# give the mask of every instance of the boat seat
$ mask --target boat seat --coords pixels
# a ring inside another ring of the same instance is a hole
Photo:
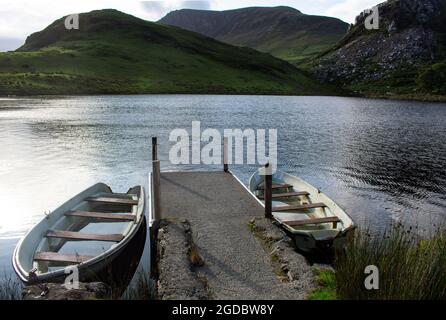
[[[117,222],[126,222],[133,221],[137,220],[135,215],[127,214],[122,214],[106,213],[98,212],[78,211],[69,211],[65,213],[65,216],[74,217],[89,218],[98,220],[102,221]]]
[[[138,199],[138,195],[136,194],[120,193],[113,193],[113,196],[117,196],[126,198],[130,198],[130,199],[134,197],[137,197]]]
[[[280,193],[274,194],[273,193],[272,198],[283,198],[287,197],[304,196],[308,196],[311,194],[307,192],[291,192],[289,193]],[[261,199],[264,199],[264,196],[260,196],[257,198]]]
[[[279,212],[293,210],[302,210],[318,208],[323,208],[327,207],[325,204],[321,203],[311,203],[313,204],[298,205],[294,205],[277,207],[273,207],[272,210],[274,212]]]
[[[45,237],[50,238],[57,238],[70,240],[81,241],[96,241],[115,242],[119,242],[125,237],[120,234],[104,234],[106,235],[98,234],[89,234],[77,232],[65,231],[55,231],[51,230],[46,233]]]
[[[288,184],[281,184],[273,183],[272,188],[273,189],[289,188],[293,187],[292,185]],[[258,186],[257,190],[264,190],[264,188],[263,184]]]
[[[85,262],[94,258],[94,256],[78,255],[63,254],[52,252],[36,252],[34,255],[34,261],[54,262],[64,264],[79,264]]]
[[[302,220],[289,221],[285,221],[279,220],[283,223],[293,227],[296,226],[303,226],[312,224],[316,225],[328,223],[333,223],[333,228],[335,229],[337,228],[337,224],[342,221],[337,217],[324,217],[326,218],[321,218]]]
[[[89,197],[85,199],[85,201],[92,202],[96,202],[114,204],[135,205],[138,205],[139,201],[137,200],[120,198],[106,197]]]

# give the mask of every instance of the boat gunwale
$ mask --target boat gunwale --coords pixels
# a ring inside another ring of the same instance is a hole
[[[273,219],[280,225],[288,232],[292,234],[293,236],[310,237],[314,239],[317,242],[322,241],[315,238],[314,234],[315,230],[308,230],[296,229],[288,225],[275,216],[274,215],[275,212],[273,212]],[[331,241],[337,238],[341,238],[349,232],[357,228],[356,224],[352,218],[342,207],[332,200],[329,196],[322,192],[320,193],[330,200],[335,206],[343,212],[350,221],[351,225],[341,230],[338,230],[338,234],[333,237],[328,237],[323,240]],[[251,190],[252,187],[254,187],[254,180],[259,174],[259,170],[258,170],[252,174],[249,180],[249,190],[260,203],[265,207],[264,203],[259,200]],[[283,176],[287,176],[292,179],[296,179],[301,183],[309,185],[313,189],[317,189],[307,182],[300,178],[279,170],[277,170],[275,174],[282,174]],[[339,218],[334,212],[333,215]],[[307,190],[304,190],[309,192],[311,197],[311,192]],[[331,212],[330,206],[326,205],[330,210]],[[287,212],[291,214],[294,212]],[[342,224],[342,218],[341,221]]]
[[[146,203],[144,187],[140,185],[139,186],[135,186],[129,189],[127,193],[136,188],[140,188],[140,194],[138,200],[138,204],[132,206],[137,206],[136,219],[134,222],[129,222],[131,230],[124,237],[121,241],[112,246],[107,250],[94,257],[93,259],[77,264],[72,265],[56,270],[40,274],[37,274],[37,281],[45,281],[58,278],[66,274],[65,272],[68,267],[76,266],[79,270],[79,271],[84,270],[111,257],[124,248],[133,238],[138,232],[144,220],[145,214]],[[20,262],[18,254],[23,245],[24,240],[33,232],[37,225],[48,218],[45,217],[32,227],[20,240],[14,249],[12,262],[14,271],[20,279],[20,280],[26,284],[30,283],[29,272],[25,271]],[[60,208],[71,201],[75,200],[81,194],[89,190],[99,186],[104,186],[113,194],[112,188],[104,183],[98,183],[80,192],[76,195],[56,208],[53,212],[57,211]],[[77,203],[80,203],[85,200],[81,200]],[[132,196],[136,196],[133,193]]]

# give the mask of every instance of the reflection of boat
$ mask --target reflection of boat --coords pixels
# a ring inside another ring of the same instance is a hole
[[[144,188],[140,186],[132,188],[125,194],[115,194],[106,184],[96,184],[73,198],[47,216],[30,231],[18,244],[13,255],[13,268],[21,280],[27,283],[40,282],[63,282],[76,266],[80,282],[104,280],[104,273],[116,273],[120,271],[129,272],[135,262],[131,259],[134,254],[132,247],[144,242],[146,233]],[[107,279],[114,276],[109,274]]]
[[[335,203],[331,199],[308,183],[297,177],[278,171],[272,176],[273,184],[272,196],[273,204],[272,210],[274,218],[294,240],[298,248],[303,251],[310,251],[317,248],[338,247],[342,247],[349,232],[354,229],[354,224],[351,218]],[[257,172],[250,178],[249,185],[250,190],[260,199],[264,200],[264,177]]]

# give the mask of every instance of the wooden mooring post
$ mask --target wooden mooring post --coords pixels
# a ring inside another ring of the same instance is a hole
[[[273,218],[272,211],[272,178],[271,169],[269,168],[270,164],[266,164],[264,170],[264,195],[265,213],[265,217],[271,219]]]
[[[158,160],[158,150],[157,137],[152,137],[152,176],[153,182],[152,186],[153,188],[154,218],[154,222],[156,225],[160,222],[162,218],[161,209],[161,202],[160,181],[161,177],[160,166],[160,160]]]
[[[158,150],[157,137],[152,137],[152,181],[149,182],[153,188],[152,192],[153,200],[153,206],[152,210],[154,211],[152,224],[150,228],[150,278],[155,279],[159,276],[158,259],[158,233],[160,222],[162,218],[161,211],[161,204],[160,200],[161,196],[160,187],[160,162],[158,159]]]
[[[224,143],[223,158],[224,168],[224,172],[229,172],[229,139],[228,137],[224,137]]]
[[[157,137],[152,137],[152,161],[154,161],[158,160],[158,148]]]

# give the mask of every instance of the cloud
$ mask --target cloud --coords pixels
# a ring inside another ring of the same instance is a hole
[[[57,19],[66,15],[99,9],[110,8],[115,8],[124,12],[146,18],[146,17],[140,13],[144,13],[140,6],[140,1],[104,0],[74,1],[46,0],[23,0],[5,1],[3,0],[0,7],[0,51],[7,50],[16,44],[18,39],[21,39],[19,45],[24,42],[27,36],[43,29]]]
[[[286,5],[294,7],[308,14],[324,15],[337,17],[349,22],[353,22],[355,17],[365,9],[373,6],[384,0],[253,0],[192,0],[188,1],[176,0],[149,1],[127,0],[85,0],[71,1],[49,0],[3,0],[0,9],[0,51],[10,49],[23,43],[28,35],[41,30],[60,17],[73,13],[86,12],[97,9],[112,8],[131,14],[146,20],[156,21],[171,11],[185,8],[207,10],[224,10],[252,6],[269,6]]]
[[[329,16],[337,17],[347,22],[352,23],[355,21],[356,16],[357,16],[366,9],[371,8],[384,1],[374,0],[342,0],[337,3],[327,8],[322,14]]]
[[[212,6],[212,1],[208,1],[204,0],[202,1],[198,0],[184,1],[171,1],[166,0],[162,1],[142,1],[141,4],[146,13],[153,17],[153,20],[157,20],[172,11],[180,9],[210,10]]]
[[[150,11],[153,10],[163,10],[167,8],[183,8],[187,9],[208,10],[211,8],[211,2],[203,0],[204,1],[194,0],[192,1],[178,1],[174,2],[170,1],[142,1],[143,7]]]
[[[7,51],[11,51],[15,50],[24,44],[24,40],[19,38],[12,38],[4,37],[0,37],[0,52]]]

